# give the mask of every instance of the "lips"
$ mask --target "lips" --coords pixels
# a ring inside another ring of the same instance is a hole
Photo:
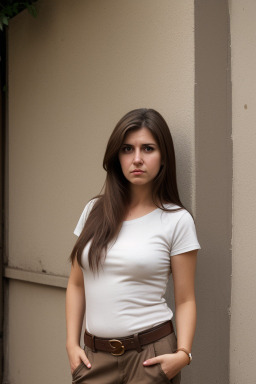
[[[130,173],[137,174],[141,174],[145,172],[146,171],[144,171],[140,169],[136,169],[134,170]]]

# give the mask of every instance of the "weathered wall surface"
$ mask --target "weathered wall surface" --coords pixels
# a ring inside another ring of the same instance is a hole
[[[73,229],[87,200],[100,191],[104,180],[104,173],[101,166],[103,154],[108,137],[118,119],[129,110],[138,107],[153,107],[163,113],[172,130],[177,153],[179,182],[183,199],[189,208],[193,206],[195,189],[194,117],[194,2],[190,0],[185,2],[144,0],[139,1],[99,0],[74,1],[68,0],[41,0],[39,4],[39,17],[34,19],[24,11],[11,21],[9,31],[9,182],[8,247],[9,281],[8,360],[10,384],[51,383],[70,383],[68,364],[64,349],[65,341],[64,318],[64,291],[57,288],[15,281],[12,267],[38,273],[67,276],[69,271],[68,256],[74,242]]]
[[[230,384],[236,384],[240,383],[251,384],[256,382],[255,367],[256,362],[255,353],[256,338],[255,327],[256,309],[255,305],[256,289],[255,279],[256,263],[255,253],[256,245],[255,229],[256,225],[256,184],[255,171],[256,157],[255,153],[256,141],[256,131],[255,127],[256,115],[256,83],[255,79],[256,57],[256,51],[255,47],[256,35],[255,23],[256,17],[256,3],[252,0],[248,0],[240,2],[231,0],[230,5],[231,27],[232,77],[232,116],[234,153],[233,164],[233,236],[232,247],[233,251],[232,268],[231,340],[230,353]]]

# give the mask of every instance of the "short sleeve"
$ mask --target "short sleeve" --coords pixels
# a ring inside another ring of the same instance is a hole
[[[185,211],[177,223],[173,235],[171,247],[171,251],[170,255],[172,256],[176,255],[201,248],[197,238],[196,230],[193,218],[188,211]]]
[[[77,236],[79,237],[84,227],[86,221],[93,206],[95,202],[95,199],[89,201],[85,207],[80,217],[73,233]]]

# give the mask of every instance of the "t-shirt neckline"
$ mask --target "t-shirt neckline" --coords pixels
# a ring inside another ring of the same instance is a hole
[[[155,209],[148,213],[144,215],[134,219],[130,220],[123,221],[123,225],[125,225],[134,224],[132,223],[143,221],[149,217],[149,216],[154,214],[160,210],[160,208],[155,208]]]

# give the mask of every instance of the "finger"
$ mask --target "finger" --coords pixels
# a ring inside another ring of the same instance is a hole
[[[156,364],[161,363],[161,358],[159,357],[156,357],[149,359],[143,362],[144,367],[145,366],[148,366]]]
[[[86,355],[84,351],[83,352],[80,356],[80,357],[83,362],[87,367],[87,368],[91,368],[91,364]]]

